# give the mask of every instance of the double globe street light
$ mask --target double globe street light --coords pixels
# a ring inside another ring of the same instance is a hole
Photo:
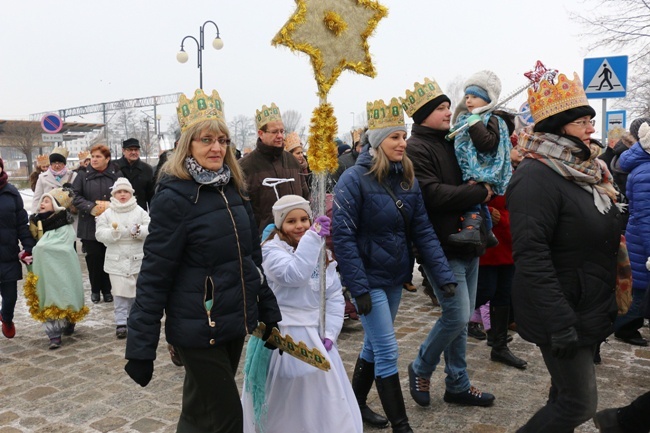
[[[215,22],[208,20],[200,26],[200,33],[199,40],[190,35],[186,36],[182,39],[180,51],[176,54],[177,61],[181,63],[186,63],[189,57],[187,53],[184,49],[184,41],[189,38],[195,41],[198,49],[197,66],[199,68],[200,78],[200,88],[203,89],[202,80],[202,53],[204,49],[204,32],[206,24],[210,23],[214,25],[216,29],[216,36],[212,43],[213,49],[219,50],[224,46],[223,42],[219,35],[219,28]]]

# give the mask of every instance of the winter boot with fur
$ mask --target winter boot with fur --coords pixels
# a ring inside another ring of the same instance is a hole
[[[367,396],[375,380],[374,371],[374,364],[366,361],[359,357],[355,366],[352,379],[352,387],[357,400],[363,421],[370,426],[377,428],[387,428],[389,419],[376,413],[366,405]]]
[[[448,242],[453,245],[481,245],[480,228],[482,218],[478,212],[465,212],[461,218],[462,229],[457,233],[448,236]]]
[[[526,369],[527,362],[515,356],[509,349],[507,345],[507,338],[509,307],[498,306],[496,307],[491,305],[490,308],[491,329],[494,335],[494,341],[491,352],[491,360],[521,369]]]
[[[413,433],[408,421],[398,374],[386,377],[376,377],[375,379],[380,399],[385,412],[390,422],[393,433]]]

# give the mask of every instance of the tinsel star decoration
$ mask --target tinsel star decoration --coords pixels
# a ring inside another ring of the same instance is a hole
[[[556,69],[550,69],[546,68],[544,64],[539,60],[536,63],[534,70],[524,73],[524,74],[531,82],[534,91],[538,92],[540,83],[542,80],[546,80],[553,84],[558,72]]]
[[[293,51],[300,51],[309,55],[314,71],[320,97],[324,98],[343,70],[351,70],[372,77],[376,74],[370,55],[368,41],[381,19],[387,15],[387,8],[373,0],[296,0],[297,6],[296,10],[272,41],[272,45],[285,45]]]

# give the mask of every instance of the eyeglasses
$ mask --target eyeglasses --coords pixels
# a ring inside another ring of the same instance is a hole
[[[231,144],[231,140],[228,138],[220,137],[218,138],[202,137],[197,140],[206,145],[212,145],[216,142],[217,142],[222,146],[228,146]]]
[[[264,131],[267,133],[271,135],[277,136],[279,133],[279,135],[283,135],[285,134],[285,130],[275,130],[271,131]]]
[[[571,123],[579,126],[585,128],[589,126],[587,125],[595,126],[596,122],[594,119],[589,119],[591,120],[584,120],[569,122]]]

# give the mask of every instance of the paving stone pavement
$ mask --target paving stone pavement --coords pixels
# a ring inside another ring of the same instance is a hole
[[[145,389],[131,381],[123,370],[125,340],[116,340],[112,303],[91,304],[89,286],[85,281],[86,301],[92,310],[71,337],[64,337],[62,348],[48,351],[48,341],[40,324],[29,316],[19,281],[19,296],[16,313],[17,336],[11,340],[0,338],[0,433],[34,432],[45,433],[137,432],[142,433],[175,432],[180,409],[184,371],[170,362],[165,343],[159,345],[153,380]],[[432,402],[429,408],[421,408],[415,404],[408,393],[407,365],[413,360],[422,341],[440,314],[439,308],[433,306],[420,287],[417,293],[404,292],[396,324],[400,352],[399,365],[403,392],[412,428],[417,433],[442,432],[499,433],[513,432],[544,404],[550,381],[539,352],[535,346],[524,341],[516,334],[510,346],[514,353],[528,361],[528,368],[522,371],[490,361],[487,344],[470,338],[468,342],[467,361],[473,385],[497,395],[495,405],[489,408],[471,408],[454,406],[443,402],[444,384],[444,360],[432,378]],[[650,349],[630,346],[611,338],[602,350],[603,362],[597,369],[600,408],[625,405],[650,388]],[[350,377],[361,345],[363,331],[360,322],[347,320],[339,340],[339,348]],[[369,396],[369,405],[380,412],[380,404],[374,388]],[[577,428],[576,432],[598,432],[590,421]],[[327,426],[324,420],[316,420],[314,431],[328,433]],[[237,379],[241,387],[241,363]],[[369,432],[390,431],[365,428]],[[648,327],[641,332],[649,338]]]

